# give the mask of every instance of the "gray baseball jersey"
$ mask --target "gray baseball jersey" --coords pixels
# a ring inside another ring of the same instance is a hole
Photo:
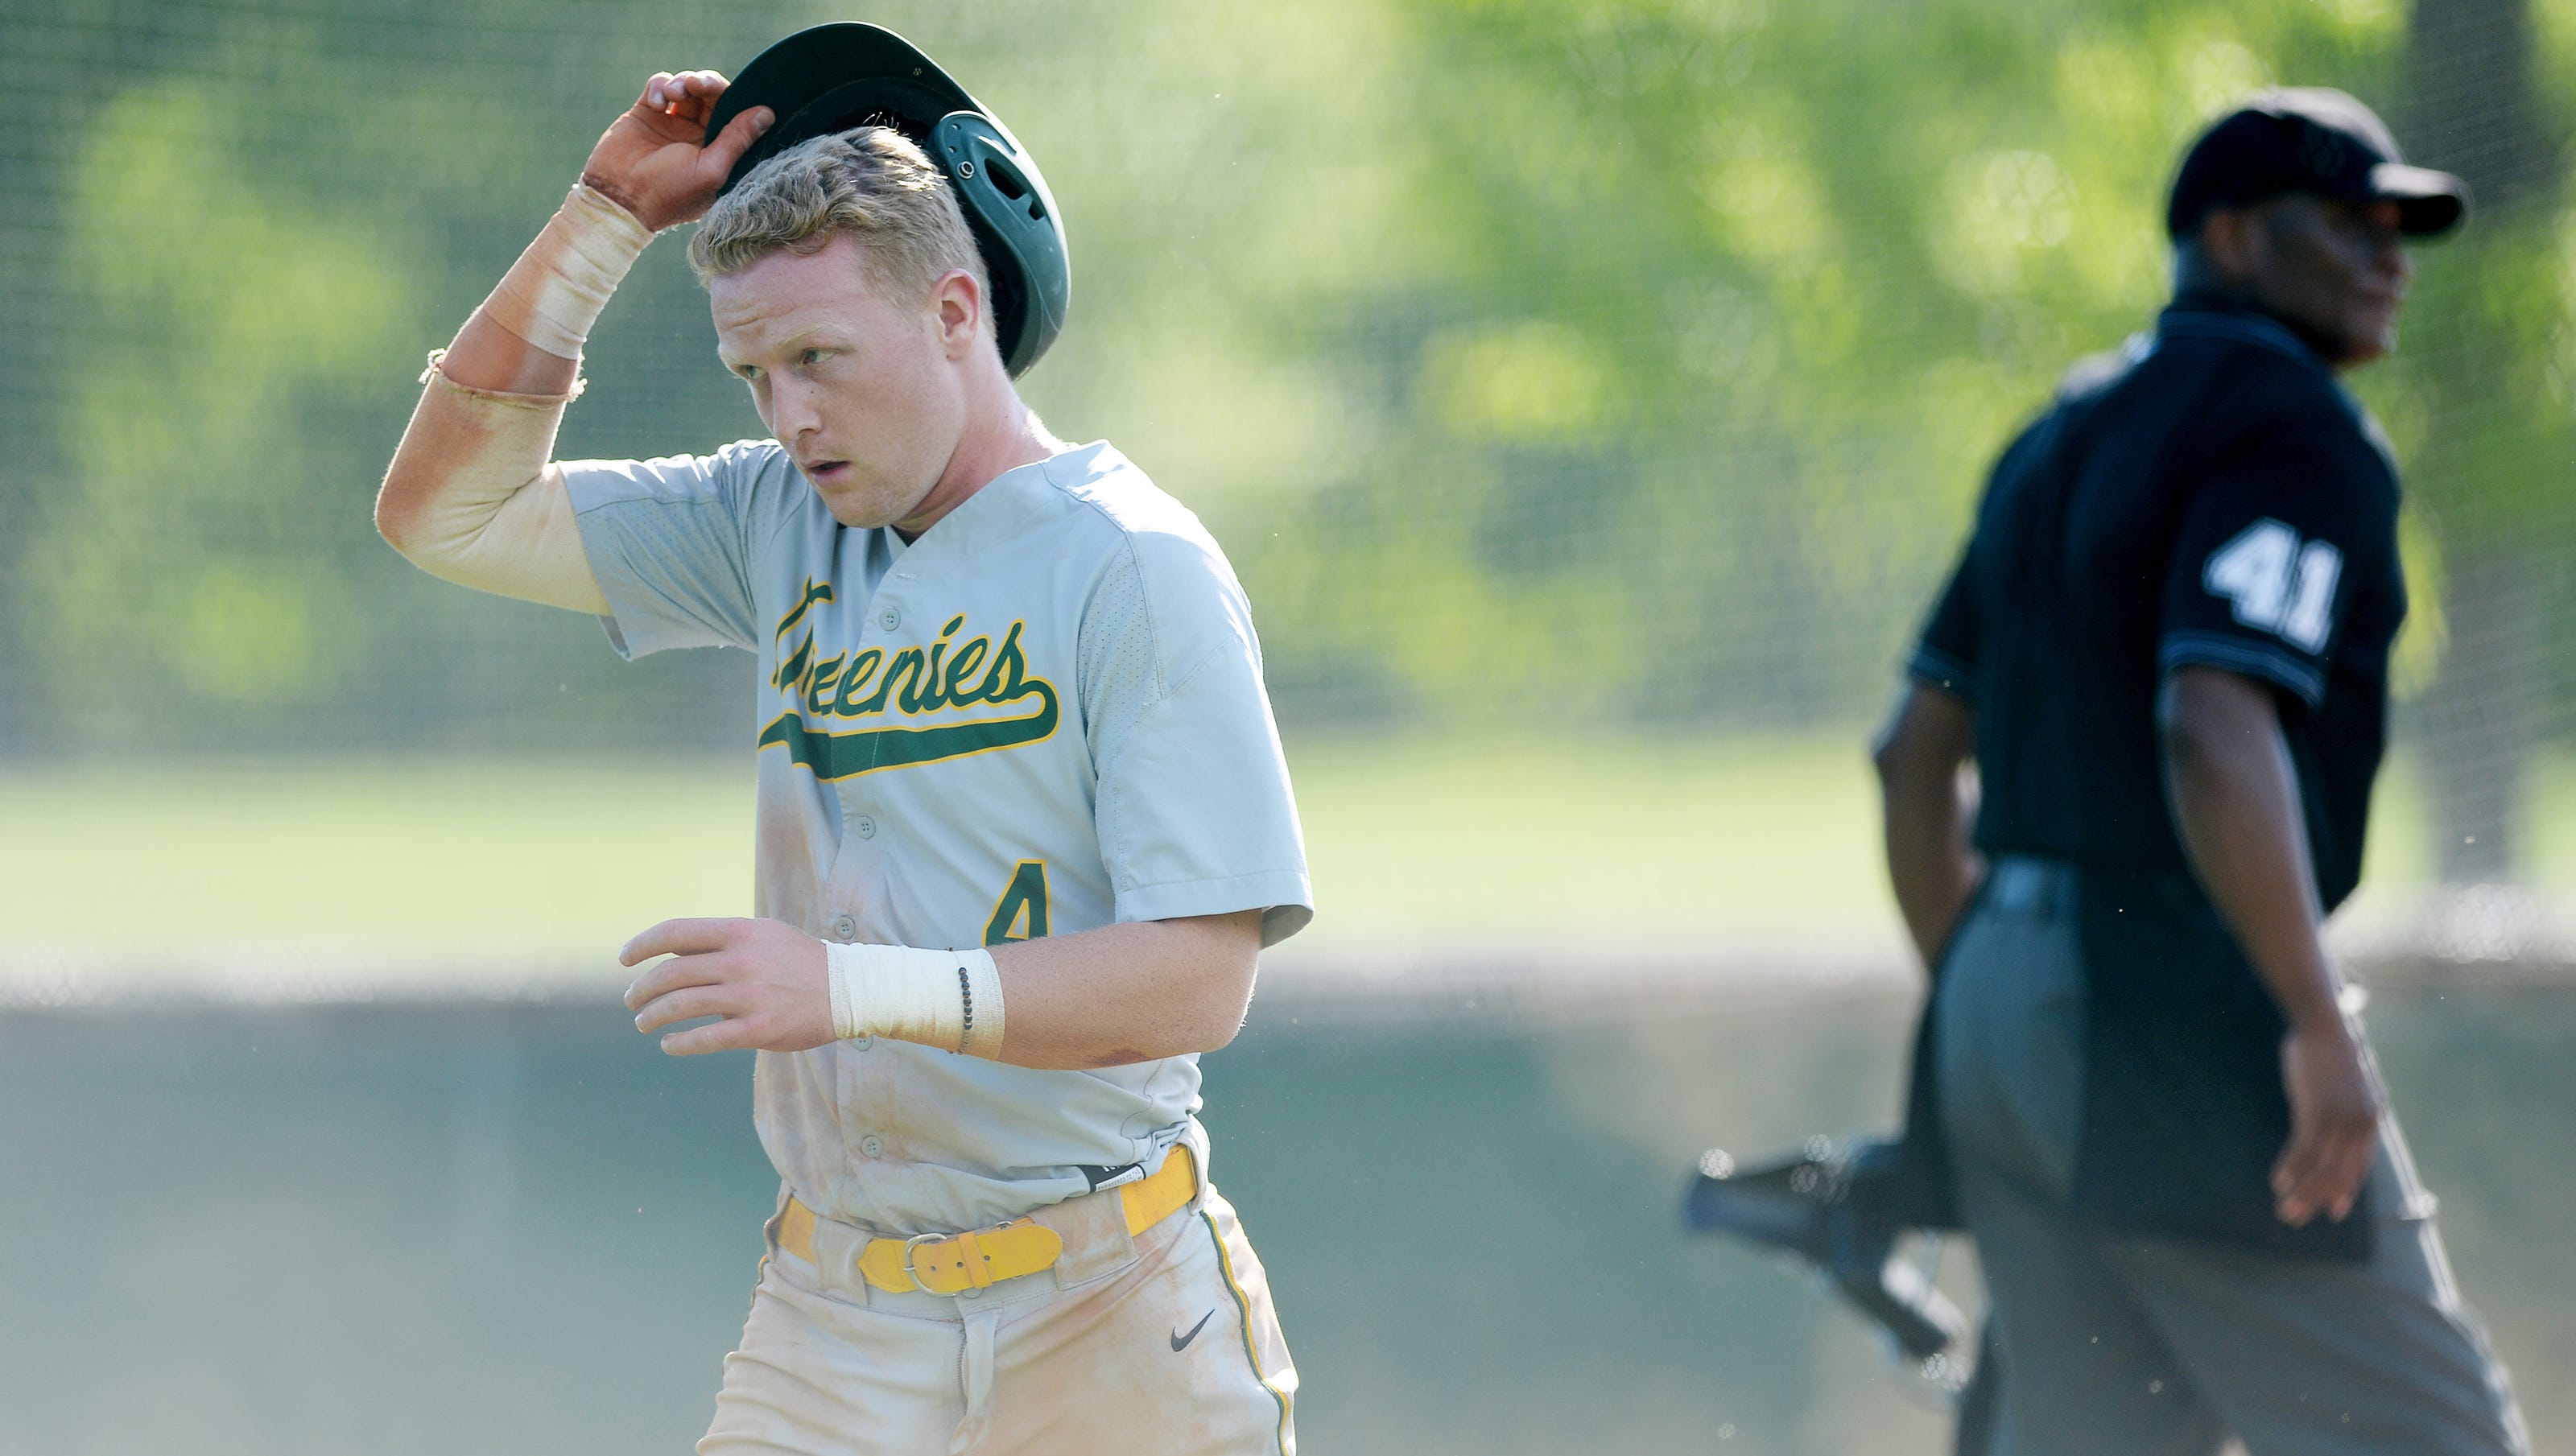
[[[775,442],[740,442],[709,456],[563,465],[589,562],[610,605],[611,641],[629,658],[677,646],[732,645],[758,654],[756,910],[828,939],[939,948],[987,945],[1126,922],[1261,909],[1265,947],[1303,928],[1313,911],[1302,841],[1246,599],[1225,557],[1195,517],[1104,442],[1001,474],[908,546],[892,531],[841,526]],[[1158,1163],[1194,1126],[1200,1078],[1195,1055],[1082,1071],[1034,1071],[893,1040],[858,1038],[795,1054],[757,1054],[754,1116],[781,1176],[816,1211],[893,1236],[985,1226],[1089,1190],[1097,1169]]]

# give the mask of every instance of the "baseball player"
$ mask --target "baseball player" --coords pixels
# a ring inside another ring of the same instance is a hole
[[[720,643],[757,654],[757,919],[669,919],[626,945],[636,1023],[675,1055],[755,1048],[755,1121],[784,1183],[752,1309],[700,1452],[1292,1452],[1295,1377],[1258,1260],[1208,1177],[1196,1055],[1226,1045],[1244,1018],[1258,951],[1303,928],[1313,913],[1300,833],[1243,590],[1201,523],[1109,445],[1058,441],[1019,399],[1013,380],[1054,338],[1069,290],[1053,196],[1011,134],[919,51],[873,26],[823,26],[764,52],[733,89],[715,72],[658,73],[601,139],[566,203],[433,365],[376,507],[384,537],[423,568],[458,583],[600,616],[622,655]],[[549,460],[586,334],[630,264],[659,231],[701,218],[689,256],[708,289],[722,363],[743,381],[771,438],[661,460]]]
[[[1919,1042],[1907,1148],[1947,1189],[1978,1245],[2001,1370],[1989,1452],[2203,1453],[2239,1437],[2252,1452],[2505,1456],[2528,1448],[2507,1380],[2461,1296],[2318,923],[2356,887],[2370,790],[2382,751],[2388,653],[2407,606],[2396,543],[2398,481],[2384,441],[2335,376],[2388,353],[2411,271],[2404,239],[2449,230],[2465,210],[2458,179],[2404,164],[2380,119],[2340,91],[2271,92],[2213,125],[2186,154],[2169,199],[2177,294],[2148,336],[2078,369],[1997,463],[1961,562],[1930,616],[1880,752],[1890,870],[1907,923],[1936,975]],[[1978,795],[1962,796],[1960,767],[1973,758]]]

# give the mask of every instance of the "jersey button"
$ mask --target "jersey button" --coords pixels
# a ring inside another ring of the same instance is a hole
[[[883,630],[891,632],[899,628],[902,616],[897,608],[889,607],[879,613],[878,622]]]
[[[868,1135],[860,1142],[860,1150],[865,1157],[872,1159],[881,1158],[883,1151],[883,1144],[880,1138],[875,1135]]]
[[[862,839],[871,839],[877,834],[877,824],[870,816],[860,816],[853,825],[854,832]]]
[[[844,942],[854,941],[857,934],[856,922],[852,916],[845,914],[838,917],[832,922],[831,931],[836,938]]]

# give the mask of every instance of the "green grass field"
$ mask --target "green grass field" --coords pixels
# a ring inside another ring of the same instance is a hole
[[[144,782],[99,766],[0,772],[0,948],[52,948],[130,960],[299,943],[412,959],[502,947],[559,959],[607,955],[625,936],[663,916],[745,912],[749,908],[749,761],[537,766],[522,762],[436,760],[181,768]],[[1875,857],[1874,794],[1857,738],[1598,743],[1584,748],[1325,742],[1291,749],[1322,914],[1300,949],[1310,955],[1440,946],[1655,945],[1887,934],[1892,923]],[[2537,778],[2530,879],[2544,890],[2576,887],[2576,762],[2551,761]],[[2383,889],[2419,882],[2427,858],[2418,799],[2402,763],[2385,788],[2371,874]]]

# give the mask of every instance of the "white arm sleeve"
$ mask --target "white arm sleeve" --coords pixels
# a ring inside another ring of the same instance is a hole
[[[573,396],[529,396],[474,389],[447,379],[435,353],[422,380],[427,387],[380,488],[375,515],[380,533],[408,559],[444,579],[496,593],[599,615],[611,612],[587,560],[562,474],[548,464],[564,407]],[[560,358],[578,360],[586,334],[652,234],[627,211],[586,185],[579,185],[487,299],[481,312],[494,324]]]
[[[547,462],[568,397],[514,395],[471,389],[447,380],[434,359],[425,377],[427,387],[388,472],[376,506],[379,531],[409,560],[445,580],[499,594],[597,615],[608,615],[611,609],[589,565],[562,472]]]

